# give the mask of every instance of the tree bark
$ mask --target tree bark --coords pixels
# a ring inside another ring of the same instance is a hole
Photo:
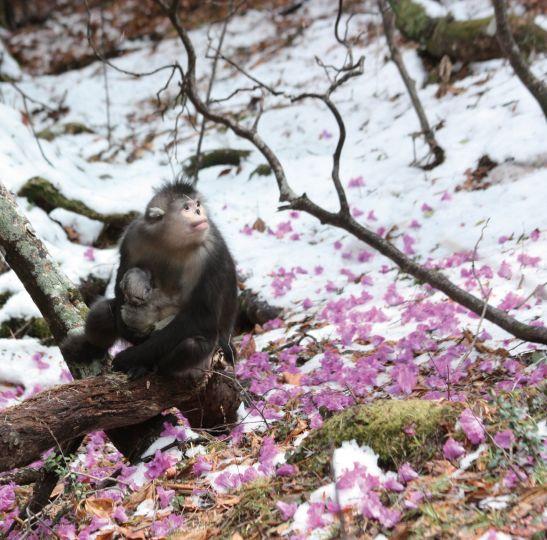
[[[175,406],[188,415],[192,426],[208,428],[229,425],[236,420],[236,412],[240,402],[237,384],[229,371],[216,370],[205,376],[178,378],[153,376],[131,381],[123,374],[111,374],[88,378],[48,389],[18,404],[2,411],[2,423],[0,427],[0,472],[26,465],[35,460],[45,451],[96,430],[115,430],[136,424],[149,420],[168,408]]]
[[[500,46],[507,57],[516,74],[529,91],[537,101],[547,119],[547,85],[533,74],[523,57],[510,29],[504,0],[493,0],[493,4],[495,12],[497,38]]]

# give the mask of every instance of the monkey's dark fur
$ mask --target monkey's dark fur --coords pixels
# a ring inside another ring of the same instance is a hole
[[[145,215],[132,222],[125,233],[120,248],[120,265],[117,273],[114,299],[102,299],[93,305],[87,317],[84,334],[69,337],[61,346],[64,355],[78,362],[103,357],[117,337],[122,337],[135,345],[117,354],[112,369],[137,377],[151,371],[164,375],[182,375],[192,368],[200,369],[208,360],[217,347],[221,347],[229,361],[234,361],[230,340],[234,325],[237,308],[237,286],[235,264],[220,231],[206,215],[205,208],[201,205],[200,194],[188,183],[178,181],[166,184],[158,190],[147,206]]]

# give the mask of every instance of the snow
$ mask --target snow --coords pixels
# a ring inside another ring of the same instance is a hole
[[[469,65],[470,74],[453,84],[459,90],[437,98],[438,85],[426,85],[427,75],[417,51],[406,47],[402,54],[447,160],[430,172],[411,164],[428,153],[424,140],[412,136],[421,129],[395,65],[385,61],[388,53],[384,38],[368,35],[354,52],[365,56],[365,74],[338,90],[332,97],[346,121],[347,141],[342,155],[341,175],[353,213],[362,212],[357,220],[374,231],[382,228],[402,250],[408,233],[417,261],[438,264],[450,279],[480,297],[480,288],[470,280],[471,261],[451,264],[456,253],[472,252],[478,242],[476,268],[490,268],[493,276],[481,279],[491,291],[490,302],[498,307],[511,292],[528,301],[510,313],[523,322],[547,320],[546,295],[537,287],[547,282],[547,151],[547,126],[538,105],[503,59]],[[370,320],[370,336],[381,336],[391,344],[411,334],[423,321],[403,321],[408,307],[424,295],[438,308],[450,304],[441,293],[430,291],[397,272],[395,265],[341,229],[325,226],[310,216],[279,211],[279,193],[273,176],[249,176],[265,160],[251,145],[227,131],[211,126],[204,141],[204,150],[226,147],[249,149],[253,152],[238,169],[221,176],[219,167],[201,171],[199,184],[214,219],[223,232],[248,286],[284,310],[285,326],[254,335],[257,352],[297,337],[308,317],[319,325],[307,329],[305,343],[338,340],[349,317],[374,310],[385,316]],[[169,106],[162,118],[154,96],[167,80],[168,71],[137,79],[109,69],[113,148],[108,148],[102,70],[99,62],[55,76],[27,76],[6,54],[0,71],[16,78],[23,91],[54,108],[63,95],[69,111],[57,124],[43,114],[33,116],[36,131],[78,121],[93,130],[93,134],[63,135],[40,143],[51,165],[44,160],[26,120],[20,94],[8,83],[0,83],[0,178],[15,194],[33,176],[46,178],[65,195],[103,213],[142,211],[154,188],[175,175],[186,158],[196,152],[197,134],[182,119],[176,145],[167,151],[178,110]],[[291,94],[306,89],[321,91],[329,86],[323,70],[314,61],[315,54],[331,65],[343,62],[345,52],[331,36],[336,3],[316,0],[302,7],[310,22],[293,47],[280,49],[273,57],[264,59],[256,43],[276,37],[279,30],[272,18],[251,10],[229,22],[225,56],[238,59],[254,76]],[[338,204],[330,176],[337,135],[336,123],[322,104],[311,99],[294,103],[281,97],[265,97],[266,108],[258,132],[279,156],[293,190],[336,212]],[[117,248],[88,250],[100,233],[102,224],[59,208],[47,213],[18,196],[18,204],[63,272],[76,283],[91,275],[110,281],[109,295],[118,260]],[[58,348],[42,346],[36,339],[0,339],[0,406],[6,406],[69,378]],[[124,70],[151,71],[170,61],[186,62],[178,40],[167,38],[153,45],[133,41],[132,52],[111,61]],[[335,450],[333,459],[336,481],[356,463],[381,482],[393,479],[377,465],[377,457],[371,449],[348,440]],[[41,315],[14,272],[0,273],[0,293],[12,294],[0,309],[0,321]],[[458,20],[492,15],[490,1],[449,0],[442,3],[420,0],[432,16],[451,14]],[[264,417],[250,404],[241,405],[238,412],[242,433],[260,436],[284,416]],[[293,516],[292,531],[307,531],[309,505],[336,498],[334,482],[314,490]],[[484,154],[499,164],[486,179],[493,184],[483,191],[459,189]],[[221,98],[249,82],[221,61],[212,97]],[[486,320],[482,323],[489,347],[523,351],[529,348]],[[205,27],[189,33],[198,52],[198,81],[203,94],[211,63],[202,59],[208,43]],[[357,351],[365,358],[377,348],[374,343],[355,343],[351,337],[347,355],[341,345],[340,374],[356,366]],[[242,475],[249,469],[259,470],[256,461],[227,462],[204,477],[216,490],[215,480],[223,471]],[[364,291],[371,296],[365,303],[340,307],[345,323],[338,325],[323,312],[330,302],[359,298]],[[365,391],[370,398],[393,382],[394,363],[379,371]],[[475,331],[479,319],[462,310],[455,313],[458,327],[439,334],[439,338],[458,336],[465,327]],[[324,351],[298,366],[298,374],[311,378],[322,371]],[[219,110],[249,112],[249,94],[239,93]],[[343,507],[354,505],[362,494],[357,485],[337,491]],[[470,468],[487,447],[482,445],[461,459],[455,478]],[[350,31],[381,22],[374,12],[353,16]],[[330,380],[298,387],[303,393],[343,386]],[[148,482],[145,463],[126,479],[138,487]],[[547,71],[547,57],[535,56],[530,67],[539,77]],[[150,134],[156,135],[137,159],[127,159]],[[184,455],[190,459],[207,453],[206,447],[191,445]],[[392,284],[405,301],[396,304],[385,297]],[[148,456],[174,439],[164,436],[147,449]],[[248,231],[258,217],[266,223],[266,232]],[[416,368],[427,367],[429,351],[413,360]],[[165,102],[173,102],[177,88],[175,84],[162,95]],[[78,232],[80,244],[68,240],[66,227]],[[454,345],[451,340],[434,351],[437,358]],[[449,358],[450,369],[458,369],[462,354]],[[366,285],[348,277],[349,273],[371,279]],[[310,433],[306,428],[293,443],[296,447]],[[179,460],[183,453],[172,448],[168,454]],[[467,361],[481,361],[480,355],[472,352]],[[142,516],[154,510],[143,502]],[[294,385],[278,385],[282,390],[294,390]],[[319,537],[326,532],[318,529],[310,537]],[[528,264],[523,256],[540,259]],[[281,453],[273,462],[282,463]]]

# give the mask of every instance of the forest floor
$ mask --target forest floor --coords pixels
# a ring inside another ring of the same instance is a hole
[[[256,538],[542,538],[546,528],[546,399],[547,349],[518,340],[402,272],[393,263],[343,231],[323,225],[306,213],[278,211],[277,184],[256,150],[230,132],[207,123],[203,149],[250,149],[239,164],[202,169],[198,185],[250,288],[284,309],[281,317],[236,338],[240,359],[235,371],[245,393],[238,424],[228,437],[213,437],[181,425],[167,430],[140,465],[128,467],[103,433],[90,434],[72,461],[40,460],[60,471],[61,479],[32,532],[26,522],[18,523],[9,538]],[[408,95],[388,52],[375,2],[351,3],[355,14],[348,27],[356,55],[365,55],[365,72],[333,94],[348,130],[340,171],[353,215],[420,262],[443,270],[453,282],[525,322],[543,324],[547,311],[547,148],[547,126],[538,106],[503,59],[454,67],[454,78],[440,90],[412,43],[401,43],[403,56],[447,160],[429,172],[413,164],[428,154]],[[178,103],[176,80],[167,85],[168,70],[136,78],[120,71],[149,72],[174,61],[186,62],[180,42],[168,31],[163,39],[123,35],[123,17],[107,13],[109,37],[123,48],[106,71],[98,60],[76,69],[51,74],[38,60],[75,49],[61,40],[66,27],[87,53],[86,18],[60,14],[42,34],[38,30],[10,38],[11,47],[31,47],[25,68],[4,52],[0,73],[17,81],[0,83],[0,180],[18,194],[32,177],[51,182],[67,200],[81,202],[97,214],[83,216],[79,205],[52,209],[36,203],[29,191],[17,201],[63,271],[90,295],[113,292],[117,247],[102,235],[104,215],[142,211],[154,188],[175,176],[197,149],[196,117]],[[314,57],[328,64],[342,64],[346,50],[333,38],[336,2],[313,0],[291,14],[252,9],[229,20],[222,53],[261,81],[290,93],[327,88],[329,81]],[[0,408],[9,406],[71,377],[33,302],[12,270],[0,274]],[[292,188],[331,210],[338,206],[330,175],[338,128],[326,109],[314,101],[299,102],[268,96],[259,130],[283,163]],[[254,85],[242,73],[221,60],[212,94],[220,109],[252,124],[260,92],[234,92]],[[31,486],[12,482],[0,486],[0,534],[6,534],[32,490]],[[209,35],[216,43],[222,24],[196,26],[190,34],[198,53],[198,83],[205,96],[212,60],[205,58]],[[458,19],[490,15],[489,1],[453,0],[444,3]],[[536,57],[531,65],[538,74],[547,72],[547,57]],[[547,29],[547,17],[536,16],[536,22]]]

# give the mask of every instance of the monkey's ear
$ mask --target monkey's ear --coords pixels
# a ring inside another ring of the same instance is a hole
[[[165,211],[158,207],[152,207],[147,210],[146,217],[152,220],[158,220],[162,218],[165,214]]]

